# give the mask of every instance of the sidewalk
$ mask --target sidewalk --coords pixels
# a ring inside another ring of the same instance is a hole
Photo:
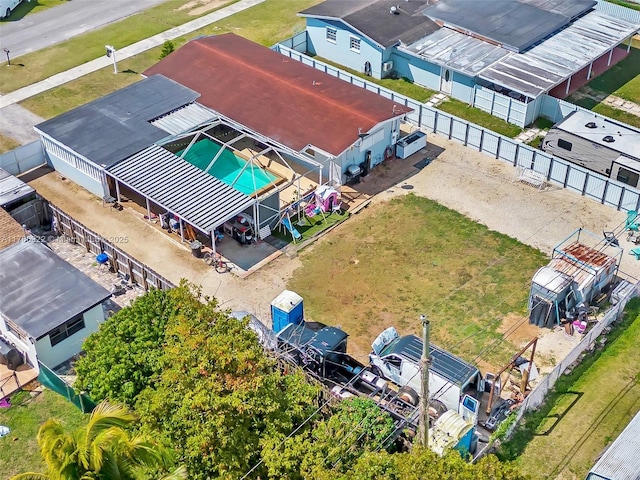
[[[241,0],[234,4],[197,19],[135,43],[117,51],[117,60],[120,61],[161,45],[167,40],[171,40],[180,37],[259,4],[266,0]],[[85,75],[112,65],[112,60],[105,56],[101,57],[58,74],[0,97],[0,109],[19,102],[48,90],[59,86]]]

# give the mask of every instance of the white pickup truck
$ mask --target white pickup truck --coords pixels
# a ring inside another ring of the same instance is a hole
[[[0,18],[8,18],[13,10],[24,0],[0,0]]]

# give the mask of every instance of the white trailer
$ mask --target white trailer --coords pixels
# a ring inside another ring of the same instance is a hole
[[[8,18],[13,10],[24,0],[0,0],[0,18]]]

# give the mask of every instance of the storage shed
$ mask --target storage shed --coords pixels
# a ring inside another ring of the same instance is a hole
[[[640,476],[640,445],[640,413],[638,413],[614,441],[606,450],[587,475],[586,480],[637,480]]]
[[[542,146],[544,150],[554,155],[636,188],[640,178],[640,130],[584,111],[579,110],[570,114],[552,128],[545,137]]]

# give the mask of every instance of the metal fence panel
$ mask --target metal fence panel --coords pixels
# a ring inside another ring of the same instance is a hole
[[[624,189],[620,206],[620,210],[638,210],[639,194],[636,192],[628,189]]]
[[[500,135],[485,129],[483,132],[482,147],[482,152],[487,153],[491,155],[495,158],[499,157],[498,156],[498,152],[500,137]]]
[[[517,165],[526,168],[533,168],[533,162],[535,153],[534,149],[524,144],[519,144],[517,151]]]
[[[480,151],[481,144],[483,133],[483,129],[472,124],[470,124],[469,127],[467,139],[467,146],[474,147]]]
[[[514,164],[516,160],[516,155],[519,148],[519,144],[500,138],[499,145],[498,158],[506,161],[512,164]]]
[[[551,165],[553,161],[553,157],[540,152],[539,150],[534,150],[533,163],[533,170],[537,172],[542,173],[548,178],[551,169]]]
[[[454,119],[453,123],[453,127],[451,131],[452,138],[464,144],[466,140],[468,124],[469,123],[461,121],[458,119]]]
[[[589,175],[585,191],[585,195],[589,196],[597,201],[601,201],[604,196],[605,191],[605,187],[607,183],[607,180],[603,178],[600,178],[594,175]]]
[[[588,173],[584,170],[580,170],[571,166],[569,172],[567,179],[567,187],[582,193]]]
[[[453,119],[453,117],[449,115],[438,112],[436,119],[436,123],[435,128],[436,133],[442,134],[448,138],[451,136],[449,135]]]

